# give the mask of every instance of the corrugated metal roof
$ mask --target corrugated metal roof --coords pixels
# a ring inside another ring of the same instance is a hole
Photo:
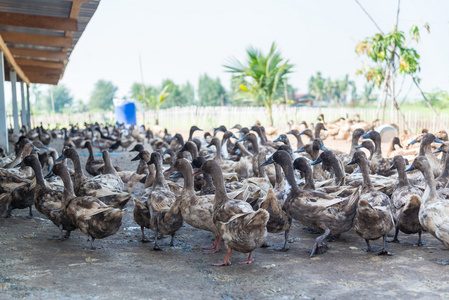
[[[12,13],[28,14],[32,15],[49,16],[67,18],[71,15],[70,14],[72,3],[71,1],[40,0],[0,0],[0,11]]]

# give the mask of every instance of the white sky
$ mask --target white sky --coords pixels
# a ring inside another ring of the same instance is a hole
[[[340,78],[347,74],[358,82],[358,92],[362,92],[363,80],[354,74],[363,64],[354,51],[356,43],[378,31],[354,0],[205,0],[199,1],[177,0],[102,0],[96,12],[73,52],[64,76],[60,82],[70,88],[76,100],[81,99],[87,102],[97,79],[109,80],[119,87],[117,97],[128,95],[132,83],[141,81],[139,63],[139,52],[142,58],[144,83],[159,85],[164,78],[172,78],[178,85],[190,81],[196,88],[200,74],[206,73],[214,77],[219,76],[226,89],[230,88],[230,76],[223,67],[229,57],[235,57],[244,61],[246,48],[251,44],[267,53],[272,42],[276,42],[284,57],[289,59],[295,66],[289,82],[299,89],[298,93],[306,93],[308,77],[320,70],[325,77]],[[428,91],[438,87],[447,91],[449,80],[449,1],[423,0],[402,0],[401,5],[399,28],[407,33],[412,24],[423,25],[427,21],[431,27],[431,34],[421,31],[422,40],[416,48],[421,55],[421,76],[423,90]],[[395,22],[397,2],[392,0],[359,0],[384,31],[390,31]],[[413,89],[410,96],[414,98],[418,93]],[[409,84],[403,89],[408,90]]]

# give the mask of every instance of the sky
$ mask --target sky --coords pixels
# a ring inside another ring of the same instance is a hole
[[[244,62],[246,48],[253,46],[267,53],[272,42],[276,42],[283,56],[295,65],[294,71],[290,76],[289,83],[298,89],[298,93],[307,93],[307,80],[319,70],[325,77],[342,78],[347,74],[357,83],[359,94],[363,87],[363,78],[355,75],[356,70],[363,66],[363,61],[357,57],[354,49],[358,42],[379,31],[354,0],[205,0],[199,1],[177,0],[102,0],[97,10],[75,48],[60,84],[64,84],[71,90],[75,100],[88,101],[96,81],[103,79],[111,81],[119,88],[116,95],[120,98],[129,95],[131,84],[141,81],[139,54],[142,62],[144,84],[159,85],[163,79],[169,78],[179,85],[189,81],[197,88],[199,76],[205,73],[213,77],[219,77],[226,90],[230,88],[230,75],[223,66],[232,56]],[[411,25],[423,26],[427,21],[431,26],[431,34],[421,30],[422,39],[418,45],[412,44],[421,56],[421,83],[425,92],[437,88],[448,90],[449,78],[449,14],[449,0],[407,0],[400,3],[399,29],[407,33]],[[385,33],[390,31],[396,21],[397,0],[359,0]],[[408,97],[416,99],[418,92],[412,87]],[[406,82],[403,90],[408,90],[411,84]],[[42,85],[44,91],[48,86]]]

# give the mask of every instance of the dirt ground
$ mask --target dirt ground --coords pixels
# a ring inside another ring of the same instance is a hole
[[[233,252],[231,256],[232,265],[227,267],[215,267],[210,264],[224,259],[225,251],[214,254],[202,254],[201,246],[212,242],[213,235],[186,225],[178,232],[175,247],[164,246],[170,238],[162,239],[163,251],[153,251],[153,243],[141,243],[140,227],[132,221],[133,202],[127,205],[122,227],[116,235],[95,242],[103,248],[95,251],[85,249],[88,244],[84,235],[78,231],[73,232],[70,239],[61,242],[53,237],[59,234],[58,228],[36,211],[34,219],[26,219],[27,210],[14,210],[12,218],[0,219],[0,299],[20,298],[39,299],[118,299],[204,299],[208,298],[231,299],[292,299],[341,299],[354,298],[363,299],[392,298],[449,298],[449,282],[448,267],[437,265],[436,261],[449,258],[449,253],[440,242],[427,233],[422,234],[427,245],[419,248],[412,245],[418,237],[400,234],[401,244],[389,244],[389,249],[395,256],[380,256],[362,251],[366,243],[352,231],[342,234],[341,238],[329,244],[330,252],[310,259],[308,252],[317,236],[302,229],[301,224],[295,223],[291,231],[290,248],[289,252],[278,252],[273,247],[256,249],[254,253],[255,261],[249,265],[240,265],[236,262],[246,259],[246,254]],[[114,163],[128,170],[135,170],[138,162],[129,161],[137,153],[124,153],[113,157]],[[328,148],[347,150],[349,146],[348,142],[334,141],[324,141]],[[267,241],[278,247],[283,241],[283,234],[268,234]],[[143,189],[140,183],[133,192],[137,197]],[[381,240],[375,241],[371,244],[380,248]]]

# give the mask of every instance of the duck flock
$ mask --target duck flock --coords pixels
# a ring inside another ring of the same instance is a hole
[[[196,126],[191,126],[187,140],[179,133],[172,135],[167,131],[145,130],[134,127],[127,129],[122,125],[102,127],[98,124],[84,124],[84,130],[76,126],[61,130],[45,130],[42,125],[32,130],[26,128],[20,136],[10,133],[9,139],[15,145],[11,155],[1,152],[0,167],[0,217],[8,218],[14,209],[29,209],[29,218],[33,217],[33,206],[60,229],[62,240],[70,238],[70,233],[78,229],[89,238],[91,248],[95,249],[93,240],[105,238],[114,234],[120,229],[127,204],[132,200],[134,220],[141,228],[143,242],[149,242],[144,229],[149,228],[154,234],[154,250],[161,250],[157,239],[169,234],[173,245],[176,233],[184,224],[213,233],[215,237],[213,244],[204,246],[204,253],[220,252],[223,242],[227,252],[224,260],[213,265],[230,265],[231,250],[250,254],[243,263],[252,263],[254,249],[269,246],[270,233],[284,233],[284,243],[277,248],[282,251],[288,251],[289,232],[294,221],[299,222],[308,230],[319,235],[312,246],[310,256],[322,254],[328,249],[327,240],[336,238],[353,228],[356,234],[366,241],[366,252],[376,252],[380,255],[391,255],[386,242],[399,242],[398,233],[417,234],[417,247],[426,243],[421,240],[422,231],[427,231],[449,248],[449,191],[446,187],[449,181],[448,136],[444,131],[433,134],[426,131],[416,136],[403,135],[392,139],[387,156],[382,156],[381,135],[373,129],[374,122],[366,124],[355,123],[336,134],[331,134],[337,124],[319,122],[310,129],[304,122],[272,141],[268,141],[265,128],[259,124],[248,127],[235,125],[230,131],[223,125],[194,138],[194,133],[202,130]],[[137,164],[135,172],[125,171],[114,165],[112,151],[127,151],[132,146],[137,155],[128,164]],[[350,141],[349,153],[326,148],[325,140],[339,135]],[[77,148],[88,148],[89,156],[83,169]],[[60,138],[65,141],[62,149],[49,148],[51,141]],[[377,250],[369,242],[383,238],[383,247]],[[102,159],[95,159],[93,148],[101,149]],[[132,192],[137,185],[144,185],[142,193]],[[387,241],[387,234],[394,229],[394,238]],[[297,141],[296,148],[291,144],[289,137]],[[67,160],[73,161],[73,170],[68,167]],[[449,264],[449,260],[443,260],[440,264]],[[366,148],[369,158],[361,148]]]

